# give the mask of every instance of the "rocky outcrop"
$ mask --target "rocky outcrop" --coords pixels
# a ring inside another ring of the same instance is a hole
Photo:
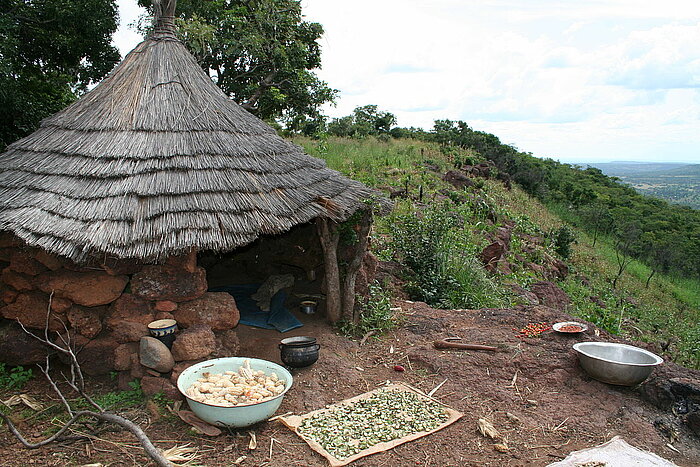
[[[571,300],[565,292],[555,284],[549,281],[542,281],[532,284],[530,287],[531,291],[537,296],[541,304],[545,305],[552,308],[563,311],[571,304]]]

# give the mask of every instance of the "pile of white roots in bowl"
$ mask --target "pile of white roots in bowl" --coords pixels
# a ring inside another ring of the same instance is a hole
[[[274,372],[269,375],[260,370],[256,371],[251,369],[249,360],[245,360],[243,365],[236,371],[227,371],[222,374],[205,373],[186,390],[186,395],[193,400],[210,405],[229,407],[259,403],[273,398],[283,392],[285,388],[285,381],[280,379]]]

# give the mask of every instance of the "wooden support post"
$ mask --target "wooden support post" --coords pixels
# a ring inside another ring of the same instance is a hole
[[[339,239],[339,233],[336,223],[326,218],[319,217],[316,221],[317,230],[324,256],[325,277],[326,313],[329,321],[334,324],[341,318],[342,312],[339,269],[337,255],[337,250]]]
[[[371,210],[368,209],[363,212],[356,231],[358,237],[358,241],[354,246],[350,256],[350,262],[347,267],[343,283],[342,308],[343,317],[351,319],[354,324],[359,323],[359,314],[355,310],[355,288],[356,278],[365,256],[369,240],[369,234],[371,226],[372,216]]]

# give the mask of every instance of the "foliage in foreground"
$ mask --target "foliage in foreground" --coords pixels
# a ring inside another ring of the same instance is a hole
[[[0,363],[0,389],[22,389],[25,385],[33,376],[32,369],[25,369],[21,366],[17,366],[8,368],[5,363]]]
[[[380,335],[396,327],[400,322],[401,318],[392,307],[391,298],[389,292],[380,283],[375,281],[369,285],[369,296],[363,299],[358,300],[362,311],[359,318],[359,322],[355,324],[350,321],[341,321],[338,325],[339,331],[346,336],[355,336],[359,337],[371,332],[374,334]]]

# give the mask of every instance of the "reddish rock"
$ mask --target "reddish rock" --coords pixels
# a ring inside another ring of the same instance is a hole
[[[55,296],[51,298],[51,309],[55,312],[60,314],[64,314],[74,305],[70,300],[63,298]]]
[[[140,341],[141,337],[149,335],[149,332],[147,326],[141,323],[124,321],[113,328],[111,335],[117,342],[122,343],[136,342]]]
[[[150,376],[145,376],[141,378],[141,389],[145,395],[150,396],[160,393],[162,393],[169,399],[174,401],[183,399],[182,395],[174,385],[166,378]]]
[[[489,245],[483,249],[479,256],[482,262],[487,268],[491,268],[495,270],[496,264],[500,259],[504,257],[506,250],[505,246],[499,242],[494,242]]]
[[[239,320],[239,313],[235,301],[231,295],[225,292],[207,292],[200,298],[179,304],[178,308],[173,315],[179,325],[186,328],[196,324],[206,324],[214,330],[221,330],[230,329],[236,326]]]
[[[0,298],[5,304],[9,304],[14,302],[19,294],[16,290],[3,290],[0,294]]]
[[[540,303],[542,304],[558,310],[564,310],[571,304],[571,300],[565,292],[554,283],[547,281],[542,281],[531,285],[530,289],[539,299]]]
[[[213,358],[229,357],[238,356],[240,352],[240,344],[237,333],[234,329],[215,332],[216,344],[216,348],[212,355]]]
[[[25,333],[17,323],[13,322],[4,322],[0,327],[0,361],[12,366],[19,365],[28,365],[45,362],[46,357],[49,351],[49,348],[34,338]]]
[[[177,385],[177,380],[182,372],[186,369],[195,364],[204,361],[204,359],[199,359],[195,360],[178,362],[174,365],[170,377],[170,381],[175,385]]]
[[[24,274],[31,276],[36,276],[46,271],[48,269],[44,265],[35,259],[26,251],[14,251],[11,256],[9,269]]]
[[[164,300],[162,301],[157,301],[154,306],[154,309],[159,312],[166,312],[171,313],[177,310],[178,305],[174,302],[169,300]],[[155,318],[158,319],[163,319],[161,318]]]
[[[100,265],[106,273],[113,276],[126,275],[132,275],[142,270],[144,264],[132,259],[123,259],[109,258]]]
[[[88,338],[93,338],[99,334],[103,329],[101,317],[106,313],[106,307],[100,307],[88,308],[77,306],[73,306],[67,313],[67,318],[73,328],[80,334]]]
[[[132,356],[138,357],[138,352],[139,344],[135,342],[121,344],[114,349],[114,369],[118,371],[124,371],[130,369],[134,360]]]
[[[467,187],[474,186],[474,182],[462,172],[451,170],[446,173],[443,177],[443,180],[449,183],[456,188],[461,190]]]
[[[43,274],[37,277],[37,283],[40,289],[48,293],[54,291],[56,296],[68,299],[77,304],[90,307],[109,304],[117,299],[122,293],[128,281],[128,276],[111,276],[104,272],[98,271],[80,272],[65,270],[59,270]]]
[[[215,336],[210,326],[201,324],[191,326],[191,327],[179,333],[172,347],[172,355],[176,361],[194,360],[207,357],[216,350],[216,341]]]
[[[109,337],[104,337],[91,340],[80,349],[77,356],[82,371],[86,374],[94,376],[107,374],[114,370],[114,350],[120,345],[115,340]]]
[[[507,250],[510,246],[511,236],[511,228],[507,227],[498,227],[495,235],[497,240],[504,245]]]
[[[174,317],[172,313],[166,312],[159,312],[155,314],[154,319],[154,320],[173,319],[174,319]]]
[[[49,297],[41,292],[34,291],[19,294],[14,302],[2,308],[1,311],[3,317],[21,322],[25,327],[37,329],[45,329],[46,326],[47,312],[49,312]],[[64,329],[63,318],[55,313],[50,311],[50,317],[48,327],[50,331],[59,331]]]
[[[193,248],[187,253],[181,255],[169,257],[166,261],[166,265],[174,268],[175,269],[183,270],[190,273],[195,273],[197,269],[197,250]]]
[[[110,329],[116,330],[122,322],[126,321],[139,323],[146,325],[154,320],[154,314],[148,302],[133,294],[124,293],[110,305],[110,314],[107,320],[107,324]]]
[[[142,271],[132,276],[131,287],[132,293],[147,300],[159,301],[168,300],[176,302],[181,302],[195,299],[202,296],[207,290],[206,273],[203,268],[197,267],[193,273],[170,266],[145,266]]]
[[[0,261],[4,262],[9,263],[12,255],[16,250],[12,248],[0,248]],[[4,265],[6,266],[10,265],[8,264],[9,265]]]
[[[8,267],[3,270],[0,276],[0,280],[5,284],[10,286],[19,292],[33,290],[34,286],[32,281],[32,277],[13,271]]]
[[[522,298],[525,302],[527,304],[531,305],[535,305],[539,304],[539,298],[533,293],[525,289],[517,284],[511,284],[511,288],[515,294]]]
[[[58,257],[54,255],[50,254],[43,250],[38,250],[34,256],[35,259],[47,268],[53,271],[63,268],[68,262],[67,260]]]

